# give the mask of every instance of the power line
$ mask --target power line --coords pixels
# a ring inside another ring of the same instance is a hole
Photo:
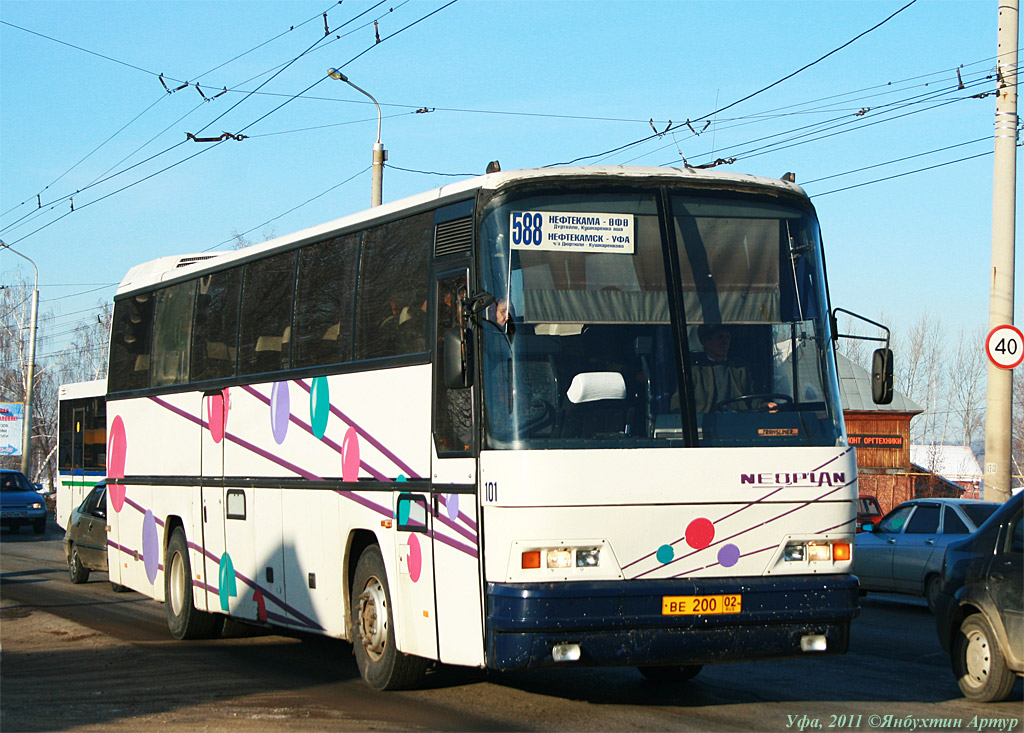
[[[276,220],[285,216],[340,187],[353,180],[368,171],[371,167],[367,167],[352,176],[305,201],[278,215],[264,222],[241,233],[236,237],[244,237],[245,235],[262,228]],[[201,251],[208,252],[235,241],[235,236],[228,240],[226,240]]]
[[[885,24],[918,1],[911,0],[907,4],[880,22],[824,55],[776,81],[738,100],[707,114],[694,118],[698,120],[709,119],[726,110],[759,95],[819,63]],[[660,137],[670,130],[679,128],[688,123],[676,123],[660,133],[646,136],[640,139],[603,152],[585,156],[581,156],[566,162],[551,164],[544,167],[572,165],[581,161],[604,156],[621,151],[655,138]]]
[[[882,178],[829,191],[817,194],[814,194],[814,198],[820,198],[828,195],[894,179],[947,166],[990,155],[993,155],[993,151],[986,152],[935,165],[906,172]]]

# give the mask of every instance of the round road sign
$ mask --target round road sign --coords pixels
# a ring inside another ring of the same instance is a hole
[[[1020,330],[1014,326],[1009,324],[997,326],[991,330],[986,340],[986,352],[989,359],[995,366],[1005,369],[1012,369],[1024,362],[1024,336]]]

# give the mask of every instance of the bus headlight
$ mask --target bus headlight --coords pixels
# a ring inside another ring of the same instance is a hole
[[[623,575],[614,551],[607,540],[592,538],[571,540],[513,540],[506,577],[509,582],[548,582],[556,580],[585,579],[589,580],[622,579]]]
[[[795,562],[821,563],[830,562],[847,562],[851,560],[852,554],[852,548],[850,542],[843,540],[828,540],[824,541],[809,541],[805,542],[795,541],[788,542],[784,548],[782,556],[783,561],[788,563]]]

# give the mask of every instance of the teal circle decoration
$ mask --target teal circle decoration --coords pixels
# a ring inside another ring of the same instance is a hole
[[[658,548],[656,555],[659,562],[666,564],[672,561],[674,557],[674,550],[672,546],[666,544]]]

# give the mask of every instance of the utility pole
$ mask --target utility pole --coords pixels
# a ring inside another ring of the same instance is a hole
[[[995,115],[993,207],[989,326],[1012,325],[1014,305],[1015,185],[1016,181],[1017,113],[1017,56],[1019,0],[998,0],[997,71],[997,95]],[[986,412],[984,498],[990,501],[1005,502],[1011,494],[1011,452],[1012,370],[1000,368],[990,361],[988,369]]]

